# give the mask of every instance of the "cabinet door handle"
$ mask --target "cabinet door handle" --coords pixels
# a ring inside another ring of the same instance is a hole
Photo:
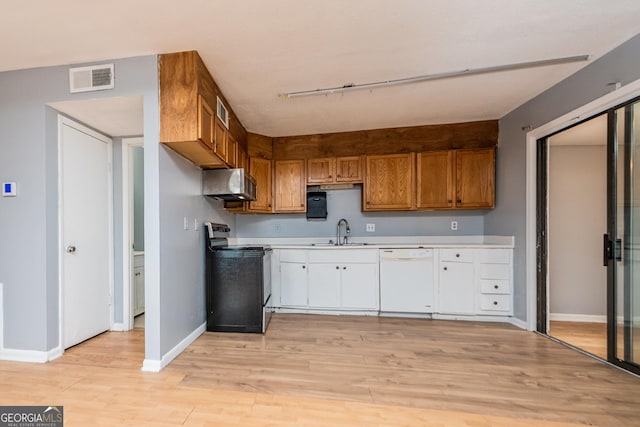
[[[341,176],[341,174],[337,174],[337,177],[340,178]]]
[[[304,265],[303,264],[302,269],[306,269],[306,266]]]
[[[304,204],[300,204],[300,207],[304,207]]]
[[[498,285],[494,285],[494,289],[498,289],[500,287]]]
[[[344,265],[343,270],[346,270],[348,268],[345,266]]]
[[[494,307],[496,305],[498,305],[498,303],[499,302],[495,301],[493,303]]]
[[[458,204],[461,204],[462,202],[461,198],[460,200],[459,198],[457,201]]]
[[[330,175],[327,177],[331,179],[332,177],[332,175]]]
[[[448,271],[446,270],[449,268],[445,267],[443,269],[444,271]]]
[[[458,252],[456,255],[456,258],[459,258],[460,256],[460,255]]]
[[[450,204],[454,201],[451,199],[449,199],[447,200],[448,204]]]
[[[336,266],[336,270],[339,270],[339,266]]]

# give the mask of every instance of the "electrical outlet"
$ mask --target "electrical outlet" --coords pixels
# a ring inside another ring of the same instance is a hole
[[[281,231],[281,225],[280,223],[276,223],[275,226],[275,231],[276,233],[280,233]]]
[[[198,221],[197,217],[196,219],[195,217],[193,220],[193,227],[194,231],[198,231],[199,226]]]
[[[187,217],[184,217],[183,222],[183,226],[184,230],[189,230],[189,221]]]
[[[456,231],[458,230],[458,222],[456,221],[451,221],[451,230]]]
[[[375,224],[366,224],[366,232],[375,232]]]

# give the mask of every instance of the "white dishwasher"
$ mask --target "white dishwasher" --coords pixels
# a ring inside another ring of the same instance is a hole
[[[408,249],[380,249],[380,310],[384,312],[429,313],[434,312],[434,280],[433,249],[426,249],[422,248]]]

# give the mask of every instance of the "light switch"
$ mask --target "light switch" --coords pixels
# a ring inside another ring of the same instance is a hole
[[[17,187],[16,182],[6,182],[2,184],[2,196],[5,197],[13,197],[17,196]]]

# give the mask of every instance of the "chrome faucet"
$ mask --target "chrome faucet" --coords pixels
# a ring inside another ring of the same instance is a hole
[[[348,236],[351,232],[349,224],[347,220],[343,218],[339,220],[337,227],[337,239],[336,244],[339,245],[343,245],[348,243]],[[344,240],[345,241],[341,242],[340,235],[341,225],[344,224],[345,226],[346,235],[344,236]]]

